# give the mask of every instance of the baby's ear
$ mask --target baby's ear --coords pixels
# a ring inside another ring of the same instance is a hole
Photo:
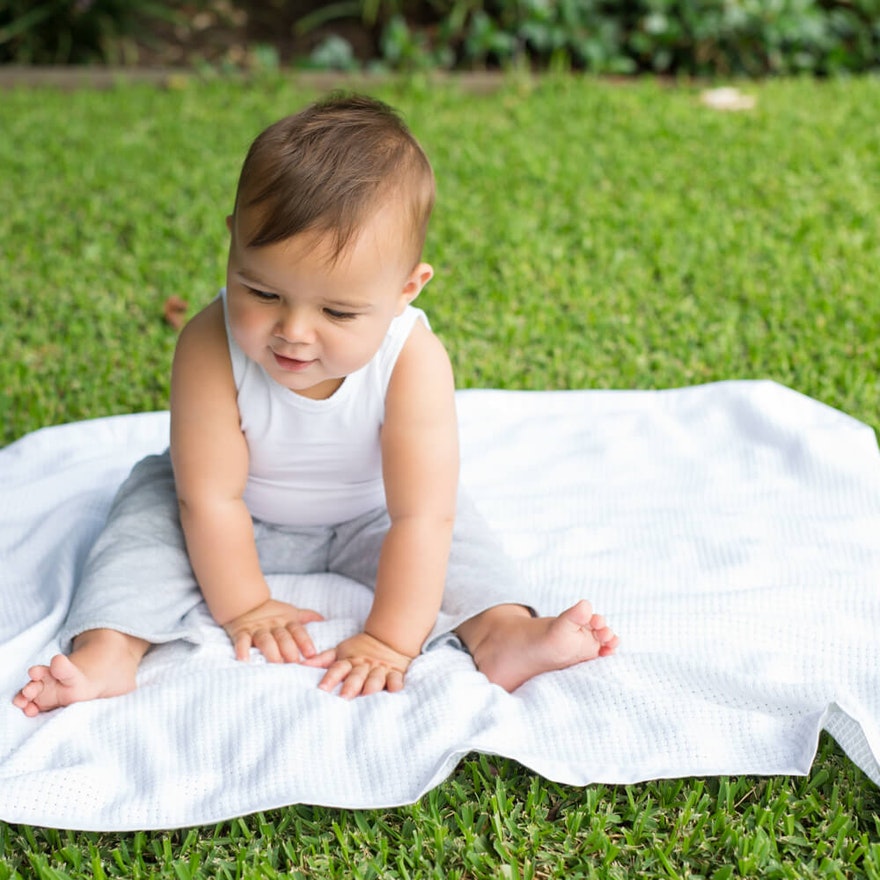
[[[408,278],[403,290],[402,295],[406,305],[411,303],[419,294],[424,287],[431,279],[434,273],[432,266],[426,263],[419,263],[413,270]]]

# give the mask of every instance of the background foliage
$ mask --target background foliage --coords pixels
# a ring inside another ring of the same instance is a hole
[[[191,39],[211,26],[237,30],[241,44],[226,60],[233,64],[263,64],[283,58],[298,66],[351,70],[365,66],[396,69],[429,68],[462,69],[515,66],[569,68],[619,74],[642,72],[699,75],[835,74],[877,70],[880,65],[880,0],[557,0],[337,0],[328,4],[307,0],[87,0],[8,0],[0,9],[0,62],[41,63],[136,62],[163,40]]]

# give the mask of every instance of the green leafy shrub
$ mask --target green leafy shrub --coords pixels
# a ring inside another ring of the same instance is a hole
[[[274,23],[278,41],[308,38],[312,44],[296,62],[302,66],[346,70],[369,66],[395,70],[499,68],[518,65],[536,68],[571,68],[601,73],[639,73],[758,76],[805,73],[823,75],[880,70],[880,0],[575,0],[337,0],[328,4],[309,0],[226,0],[225,7],[237,3],[240,15]],[[149,29],[149,21],[179,19],[184,7],[212,6],[212,0],[10,0],[0,6],[0,62],[41,63],[124,61],[126,40]],[[349,41],[334,30],[342,24],[366,37],[357,54]]]
[[[122,48],[125,40],[139,33],[153,19],[171,20],[174,14],[168,3],[161,0],[6,0],[0,7],[0,63],[16,62],[26,64],[57,64],[108,61],[118,63],[124,60]]]
[[[320,20],[325,25],[335,13],[349,18],[359,13],[364,23],[378,30],[380,61],[392,69],[442,66],[454,68],[495,67],[523,63],[540,68],[560,66],[603,73],[653,72],[666,74],[739,75],[863,72],[880,68],[880,0],[585,0],[428,0],[418,5],[397,0],[352,0],[327,7]]]
[[[479,17],[475,15],[464,43],[466,57],[487,61],[493,58],[506,61],[502,37],[507,37],[515,51],[506,53],[543,64],[572,65],[589,70],[619,72],[630,72],[635,68],[625,54],[623,25],[627,3],[616,4],[593,0],[519,0],[498,5],[498,17],[491,22],[498,34],[490,47],[479,37],[480,31],[489,29],[488,25],[473,26]]]
[[[848,71],[856,72],[876,68],[880,59],[880,29],[877,24],[880,5],[876,0],[855,0],[848,2],[808,0],[668,0],[643,0],[628,40],[631,55],[640,68],[662,72],[713,73],[759,75],[807,72],[824,74]]]

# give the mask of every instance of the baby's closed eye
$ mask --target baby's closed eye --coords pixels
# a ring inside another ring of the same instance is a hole
[[[256,299],[267,302],[272,302],[277,300],[278,298],[277,294],[272,293],[248,286],[247,289],[248,293],[255,297]]]
[[[352,320],[358,317],[357,313],[351,312],[347,312],[330,308],[325,308],[324,312],[330,319],[338,321],[347,321]]]

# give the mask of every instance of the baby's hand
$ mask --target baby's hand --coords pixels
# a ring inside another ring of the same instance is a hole
[[[234,645],[236,659],[247,661],[251,647],[257,648],[270,663],[295,662],[315,656],[316,651],[304,623],[323,620],[322,616],[313,610],[297,608],[285,602],[270,599],[262,604],[225,624],[224,628]]]
[[[390,692],[400,691],[403,687],[404,675],[412,659],[366,633],[360,633],[340,643],[337,647],[309,657],[304,661],[305,665],[328,668],[319,685],[321,689],[329,692],[341,683],[340,696],[349,699],[361,695],[367,695],[386,690]]]

